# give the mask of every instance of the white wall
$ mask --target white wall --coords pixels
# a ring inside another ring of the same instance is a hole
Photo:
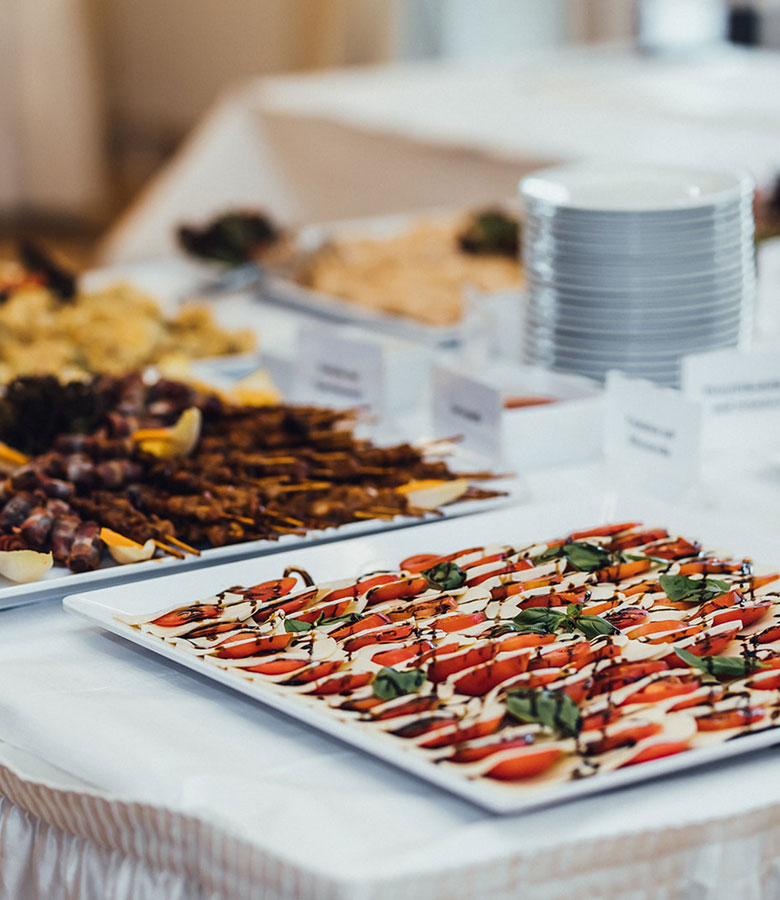
[[[442,6],[442,52],[444,56],[460,58],[476,58],[488,56],[505,56],[530,48],[540,48],[561,43],[565,40],[568,30],[567,12],[569,4],[564,0],[445,0]]]

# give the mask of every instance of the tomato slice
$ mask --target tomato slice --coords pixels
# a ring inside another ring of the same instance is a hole
[[[718,711],[700,716],[696,718],[697,729],[704,732],[740,728],[744,728],[765,717],[766,712],[760,705],[750,707],[740,707],[730,710]]]
[[[294,640],[295,634],[279,634],[268,636],[260,636],[253,632],[245,631],[231,636],[211,651],[211,655],[223,659],[239,659],[272,652],[277,652],[286,648]]]
[[[371,589],[380,585],[387,584],[398,581],[398,574],[386,573],[376,575],[365,579],[359,580],[353,584],[332,591],[323,597],[320,602],[333,602],[347,598],[355,599]]]
[[[688,645],[683,648],[697,656],[714,656],[721,655],[729,646],[741,628],[741,623],[736,623],[731,629],[715,635],[709,634],[704,634],[693,643]],[[679,658],[674,654],[677,664],[681,664]]]
[[[429,695],[425,696],[417,696],[401,704],[374,714],[373,719],[377,721],[382,721],[403,716],[416,714],[421,712],[428,711],[437,707],[440,701],[435,695]]]
[[[437,629],[446,633],[450,633],[467,629],[486,621],[486,614],[482,611],[466,614],[459,614],[443,617],[437,620],[436,625]]]
[[[400,568],[404,571],[414,574],[416,574],[441,562],[441,558],[438,554],[423,553],[408,557],[400,563]]]
[[[631,724],[620,730],[616,730],[612,733],[594,741],[588,744],[588,752],[596,755],[608,752],[622,746],[632,745],[661,732],[662,726],[658,723]]]
[[[348,674],[328,679],[314,688],[310,693],[319,696],[323,696],[342,693],[347,694],[362,687],[371,682],[373,675],[372,673],[360,673],[358,674]]]
[[[529,598],[520,603],[520,608],[523,609],[566,606],[570,603],[579,603],[582,597],[575,592],[567,591],[560,592],[554,592],[544,595],[537,595]]]
[[[657,528],[638,532],[636,532],[615,538],[606,545],[605,549],[611,552],[616,552],[633,548],[661,540],[668,537],[668,530],[661,528]]]
[[[422,601],[414,605],[387,611],[386,615],[390,621],[399,621],[411,618],[423,619],[446,614],[457,607],[457,602],[454,598],[447,596],[442,596],[428,601]]]
[[[337,660],[331,660],[311,665],[295,673],[294,678],[286,680],[283,684],[292,685],[296,685],[308,683],[318,680],[332,674],[339,669],[342,663]]]
[[[333,631],[329,632],[329,636],[338,641],[340,641],[355,634],[369,629],[378,628],[386,624],[390,624],[389,618],[382,613],[373,613],[352,624],[343,626]]]
[[[547,651],[543,649],[529,662],[529,669],[544,668],[558,668],[569,667],[575,670],[598,660],[614,657],[620,653],[620,649],[610,643],[605,643],[594,646],[587,641],[579,641]]]
[[[608,524],[591,528],[584,530],[573,532],[568,537],[568,541],[577,541],[587,537],[608,536],[614,535],[627,530],[641,527],[642,522],[623,522],[625,523]]]
[[[422,744],[423,747],[434,749],[463,743],[487,736],[496,732],[502,723],[503,715],[492,719],[476,723],[464,728],[458,728],[446,734],[433,737]]]
[[[515,757],[501,762],[485,773],[487,777],[507,781],[517,781],[538,775],[549,769],[560,757],[563,751],[559,748],[549,748],[527,751],[519,754]]]
[[[735,561],[726,561],[710,559],[704,559],[680,564],[679,574],[683,575],[702,574],[731,574],[740,573],[743,568],[743,563]]]
[[[417,657],[418,666],[424,663],[430,657],[433,646],[429,641],[419,641],[408,646],[384,651],[380,651],[374,654],[370,659],[376,664],[382,666],[388,666],[392,667],[411,659]]]
[[[370,589],[367,594],[367,604],[371,605],[394,600],[407,599],[418,595],[429,589],[430,585],[424,577],[412,577],[385,583]]]
[[[224,607],[216,605],[195,604],[190,606],[182,607],[178,609],[167,613],[153,620],[150,624],[165,628],[169,627],[172,628],[181,626],[190,622],[197,622],[206,619],[215,618],[223,612]]]
[[[697,542],[693,543],[683,538],[679,538],[675,540],[663,542],[651,545],[645,549],[647,555],[670,560],[694,557],[698,557],[701,550],[701,544]]]
[[[269,602],[255,612],[253,617],[256,622],[261,624],[269,619],[274,612],[281,610],[287,615],[304,609],[317,595],[317,589],[315,588],[284,602]]]
[[[649,614],[645,610],[638,608],[626,608],[605,614],[605,619],[622,631],[626,630],[647,621]]]
[[[652,560],[636,560],[605,567],[593,573],[593,580],[597,583],[606,582],[617,583],[625,579],[641,573],[649,569],[652,565]]]
[[[387,643],[401,641],[408,637],[414,631],[414,626],[410,624],[408,625],[397,625],[367,634],[352,638],[347,641],[343,644],[344,649],[349,653],[353,653],[363,647],[381,643]]]
[[[650,643],[660,643],[677,641],[701,632],[705,628],[703,624],[686,626],[681,620],[674,619],[667,620],[654,620],[640,625],[628,632],[628,638],[635,639],[641,637],[647,637]],[[662,635],[654,640],[653,635]]]
[[[307,609],[294,617],[301,621],[314,624],[320,618],[334,618],[345,614],[354,600],[350,597],[342,600],[338,602],[323,606],[319,604],[313,608]]]
[[[498,685],[509,679],[522,674],[527,670],[529,659],[528,654],[519,654],[508,659],[498,660],[492,660],[474,670],[467,672],[455,681],[455,691],[470,696],[483,696]]]
[[[262,603],[278,599],[290,593],[298,583],[297,579],[292,577],[283,577],[285,578],[262,583],[249,588],[244,592],[244,596],[248,599]]]
[[[486,662],[493,658],[499,651],[497,643],[486,643],[461,653],[450,655],[440,660],[436,660],[428,667],[428,679],[435,684],[443,681],[453,674],[463,670]]]
[[[601,693],[609,693],[643,678],[650,674],[668,669],[668,664],[661,660],[647,660],[635,662],[618,662],[599,672],[594,678],[593,687],[589,693],[591,697]]]
[[[683,752],[689,748],[687,742],[659,742],[640,751],[634,756],[626,762],[622,764],[622,767],[628,766],[650,761]]]
[[[307,658],[292,658],[287,657],[280,659],[272,660],[249,667],[244,667],[242,671],[246,671],[271,676],[286,674],[307,666],[311,661]]]
[[[700,680],[694,676],[668,676],[654,681],[637,692],[630,695],[621,705],[644,703],[650,704],[662,701],[675,696],[687,694],[696,690],[700,685]]]
[[[534,567],[530,560],[522,559],[515,562],[488,572],[483,573],[470,579],[465,582],[466,586],[471,587],[477,586],[491,578],[501,575],[529,569]]]

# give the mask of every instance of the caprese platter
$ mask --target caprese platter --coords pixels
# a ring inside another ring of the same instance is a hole
[[[708,548],[691,534],[677,534],[658,522],[620,521],[590,523],[529,539],[534,516],[527,510],[506,510],[432,526],[273,557],[67,598],[66,607],[133,641],[388,760],[495,811],[516,811],[631,783],[780,741],[780,576],[746,557]]]

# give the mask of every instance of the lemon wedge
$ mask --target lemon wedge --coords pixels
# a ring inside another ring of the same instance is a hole
[[[190,454],[196,447],[200,437],[202,425],[202,412],[196,407],[191,407],[183,412],[175,424],[169,428],[143,429],[134,432],[132,439],[143,451],[159,457],[185,456]]]
[[[276,386],[267,370],[257,370],[235,383],[232,389],[232,398],[238,404],[246,406],[260,406],[278,404],[281,400],[281,394]]]
[[[30,458],[29,456],[17,450],[0,441],[0,471],[9,472],[29,462]]]
[[[441,480],[428,479],[410,482],[397,488],[397,492],[404,495],[411,506],[427,510],[433,510],[457,500],[467,491],[469,485],[467,479]]]
[[[48,571],[53,567],[53,557],[51,552],[45,553],[29,550],[15,550],[13,551],[0,551],[0,575],[16,583],[27,583],[37,581]]]
[[[110,554],[114,561],[120,564],[128,564],[148,560],[155,554],[156,546],[151,538],[144,543],[140,544],[110,529],[103,527],[100,532],[100,537],[107,546]]]

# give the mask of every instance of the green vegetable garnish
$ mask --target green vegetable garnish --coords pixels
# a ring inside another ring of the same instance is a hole
[[[453,562],[444,562],[436,565],[428,569],[422,571],[421,575],[426,578],[431,587],[438,588],[443,591],[456,589],[462,586],[466,580],[466,574]]]
[[[693,579],[682,575],[660,575],[659,584],[670,600],[674,602],[685,602],[700,603],[710,600],[727,592],[731,589],[731,585],[724,581],[712,578]]]
[[[583,722],[579,707],[566,693],[542,689],[517,689],[507,693],[506,704],[508,713],[519,721],[527,723],[536,723],[566,736],[575,737],[579,734]]]
[[[383,700],[390,700],[401,696],[419,691],[427,678],[426,672],[420,669],[412,669],[400,671],[390,667],[384,667],[376,675],[373,684],[373,692],[375,696]]]

